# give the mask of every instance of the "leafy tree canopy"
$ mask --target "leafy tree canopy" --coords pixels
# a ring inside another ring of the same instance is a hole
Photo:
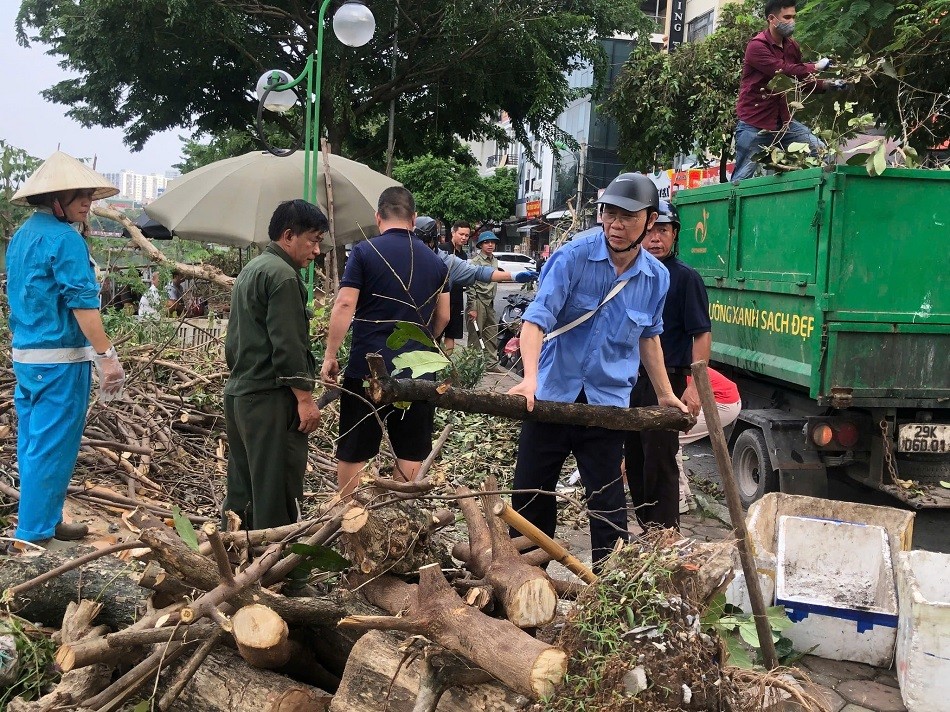
[[[647,43],[637,46],[622,70],[603,108],[618,121],[621,157],[630,167],[642,170],[650,167],[671,165],[674,155],[693,152],[695,146],[706,147],[717,156],[730,141],[735,125],[735,103],[738,92],[742,61],[747,41],[764,26],[759,10],[762,0],[748,0],[744,2],[725,5],[716,31],[701,42],[681,44],[673,53],[660,53]]]
[[[871,115],[887,134],[921,150],[941,144],[950,134],[950,0],[809,0],[800,6],[798,38],[806,60],[831,55],[836,61],[835,68],[822,77],[841,76],[854,84],[848,93],[813,94],[803,97],[795,118],[809,124],[824,137],[841,137],[860,128],[858,120],[842,120],[842,115]],[[735,109],[745,48],[752,36],[764,28],[761,0],[724,5],[717,30],[703,41],[680,45],[672,54],[660,53],[648,45],[637,46],[620,75],[604,107],[619,124],[622,158],[632,168],[670,165],[675,154],[697,152],[701,159],[707,150],[713,157],[731,153],[731,143],[736,121]],[[841,107],[843,101],[849,105],[846,113]]]
[[[8,240],[19,226],[34,210],[13,205],[11,199],[21,184],[39,167],[41,160],[34,157],[24,150],[11,145],[7,141],[0,139],[0,235],[4,239]]]
[[[851,64],[861,64],[867,57],[868,64],[879,71],[855,85],[847,99],[856,101],[860,110],[872,113],[889,136],[900,139],[920,151],[942,144],[950,138],[950,0],[809,0],[799,7],[803,25],[799,36],[803,47]]]
[[[493,176],[482,178],[474,167],[460,164],[454,160],[435,157],[430,154],[408,161],[397,161],[392,175],[414,194],[418,213],[449,221],[466,220],[474,224],[492,221],[499,222],[513,215],[516,196],[517,175],[513,169],[498,169]]]
[[[554,120],[573,95],[565,73],[587,62],[594,64],[599,88],[606,60],[596,37],[629,30],[641,15],[636,0],[508,0],[504,2],[456,3],[434,0],[400,1],[373,4],[378,33],[366,48],[344,47],[327,28],[324,41],[321,123],[334,151],[365,161],[384,152],[389,101],[396,100],[396,153],[401,156],[450,154],[454,140],[494,134],[494,120],[502,110],[510,116],[518,138],[525,141],[529,131],[549,141],[559,136]],[[44,97],[68,107],[67,114],[84,124],[124,128],[128,145],[139,149],[153,133],[182,125],[195,128],[198,134],[218,135],[224,129],[245,129],[258,108],[252,89],[262,72],[278,67],[298,75],[316,44],[316,3],[277,0],[264,4],[247,0],[139,0],[135,3],[124,0],[22,0],[17,22],[20,43],[36,40],[48,43],[64,67],[79,74],[44,90]],[[284,129],[298,129],[285,121]]]

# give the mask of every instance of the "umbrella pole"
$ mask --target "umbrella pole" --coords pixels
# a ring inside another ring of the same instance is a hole
[[[338,287],[339,272],[337,262],[337,253],[335,235],[334,208],[333,191],[329,158],[330,156],[328,142],[323,138],[322,145],[324,172],[326,187],[327,209],[328,215],[330,240],[333,246],[327,256],[325,263],[326,280],[325,291],[325,298],[337,293]]]

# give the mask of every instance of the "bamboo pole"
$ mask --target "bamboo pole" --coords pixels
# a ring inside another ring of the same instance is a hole
[[[745,525],[745,520],[726,439],[722,427],[705,361],[698,361],[691,366],[693,380],[700,398],[709,434],[723,483],[726,499],[743,569],[764,662],[768,669],[774,669],[779,665],[754,560]]]
[[[585,583],[592,584],[596,582],[597,576],[565,548],[553,539],[549,537],[506,503],[501,501],[492,508],[493,513],[519,532],[530,539],[553,558],[581,578]]]

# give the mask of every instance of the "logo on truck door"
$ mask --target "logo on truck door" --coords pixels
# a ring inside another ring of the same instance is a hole
[[[697,243],[703,243],[707,236],[707,224],[709,213],[703,208],[702,215],[702,220],[696,223],[694,231],[694,238]]]

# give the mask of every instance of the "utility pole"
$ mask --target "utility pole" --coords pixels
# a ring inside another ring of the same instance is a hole
[[[578,163],[577,186],[575,208],[578,220],[581,220],[581,212],[584,208],[583,201],[583,191],[585,175],[587,145],[586,141],[580,144]]]

